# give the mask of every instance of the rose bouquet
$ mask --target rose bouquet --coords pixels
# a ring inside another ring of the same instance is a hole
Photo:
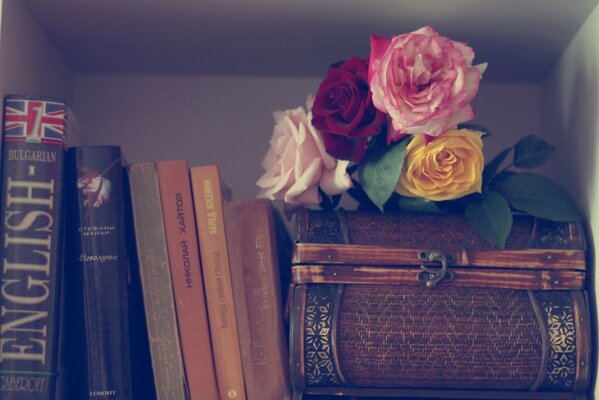
[[[309,96],[306,107],[274,113],[275,125],[269,149],[262,163],[265,172],[257,183],[261,190],[259,196],[292,204],[319,204],[325,208],[335,208],[342,193],[347,193],[357,200],[362,208],[438,213],[460,212],[480,235],[500,248],[504,247],[512,225],[513,213],[524,212],[537,217],[559,221],[577,220],[580,215],[576,205],[565,191],[544,177],[528,171],[545,163],[553,154],[553,147],[535,135],[526,136],[484,165],[483,138],[489,133],[487,129],[467,123],[475,117],[470,103],[476,95],[486,64],[473,65],[474,51],[466,44],[442,36],[429,26],[413,32],[389,38],[372,36],[370,56],[365,59],[356,57],[331,65],[315,96]]]

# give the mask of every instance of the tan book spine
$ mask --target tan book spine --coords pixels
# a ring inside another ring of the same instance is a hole
[[[181,400],[186,398],[183,369],[172,288],[162,213],[162,209],[156,169],[154,163],[140,163],[128,166],[136,246],[143,297],[156,395],[158,400]]]
[[[200,249],[212,343],[220,400],[226,400],[230,399],[241,400],[246,399],[238,335],[231,280],[229,261],[226,245],[226,237],[224,224],[222,202],[221,183],[218,167],[214,165],[203,166],[191,168],[191,178],[198,231]]]
[[[187,162],[182,160],[164,161],[156,163],[159,182],[170,267],[182,353],[190,400],[219,400],[213,360],[200,260],[198,242],[189,175],[189,168]]]
[[[284,329],[278,256],[273,206],[270,201],[263,199],[224,202],[225,222],[233,288],[243,366],[248,400],[274,399],[279,400],[291,400],[288,364],[288,353]]]

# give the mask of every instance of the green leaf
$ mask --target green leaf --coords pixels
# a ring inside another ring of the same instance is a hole
[[[530,214],[537,217],[557,221],[575,221],[580,219],[581,215],[576,204],[566,191],[548,179],[540,175],[532,173],[523,173],[509,176],[502,183],[497,186],[499,191],[503,194],[512,207]]]
[[[518,173],[511,171],[503,171],[493,177],[489,185],[489,189],[494,191],[501,192],[501,187],[507,178],[511,176],[517,175]]]
[[[514,164],[516,167],[529,169],[538,167],[542,165],[552,157],[554,152],[554,146],[553,146],[537,136],[533,134],[526,136],[519,140],[515,146],[514,159]]]
[[[509,147],[501,152],[493,158],[490,162],[485,165],[483,172],[483,184],[482,182],[483,187],[487,187],[490,182],[497,172],[497,171],[501,165],[507,157],[512,149],[512,147]]]
[[[418,213],[441,214],[445,213],[439,207],[436,202],[422,198],[417,198],[404,196],[400,196],[399,201],[399,207],[401,211]]]
[[[468,204],[465,210],[465,217],[468,222],[479,235],[492,243],[499,248],[504,248],[512,226],[513,219],[510,207],[505,198],[498,193],[490,190],[481,200]]]
[[[385,203],[393,193],[402,170],[404,161],[407,142],[407,138],[392,145],[388,145],[383,141],[378,141],[369,147],[364,157],[359,166],[359,173],[360,181],[364,190],[372,202],[382,211]]]

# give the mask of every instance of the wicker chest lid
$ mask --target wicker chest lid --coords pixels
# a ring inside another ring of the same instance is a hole
[[[515,220],[505,249],[498,249],[478,235],[461,216],[363,212],[357,211],[324,211],[303,209],[298,213],[293,254],[293,283],[352,283],[428,285],[443,284],[459,286],[508,288],[534,290],[561,289],[583,289],[585,284],[586,246],[582,226],[578,223],[553,222],[520,215]],[[441,278],[438,272],[446,268]],[[430,284],[431,279],[438,281]]]

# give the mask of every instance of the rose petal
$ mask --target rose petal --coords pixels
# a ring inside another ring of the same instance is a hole
[[[463,129],[449,131],[438,137],[434,138],[426,145],[426,135],[415,135],[406,148],[406,154],[405,167],[401,174],[395,190],[402,195],[421,197],[434,201],[451,200],[471,193],[480,192],[482,185],[482,172],[484,164],[481,136],[480,132]]]
[[[430,26],[425,26],[413,32],[412,33],[416,35],[435,36],[439,36],[439,34]]]
[[[349,163],[349,161],[339,161],[335,169],[333,170],[324,170],[320,183],[321,188],[327,195],[335,195],[340,194],[346,191],[353,185],[350,177],[346,170]]]
[[[291,204],[297,203],[296,199],[303,193],[307,191],[312,187],[316,188],[320,179],[322,171],[322,159],[315,158],[300,175],[296,170],[296,178],[294,183],[289,187],[284,196],[284,201]]]
[[[378,37],[371,37],[371,54],[369,68],[369,82],[374,106],[388,115],[391,120],[392,130],[390,135],[392,139],[399,133],[417,134],[426,133],[435,137],[459,123],[466,121],[474,115],[469,104],[477,93],[482,71],[472,66],[474,51],[464,43],[441,36],[430,27],[426,26],[414,32],[390,38],[390,43]]]
[[[482,63],[481,63],[474,66],[474,68],[478,69],[480,73],[481,79],[486,70],[488,66],[488,63],[486,62]]]
[[[272,200],[281,199],[290,204],[316,204],[320,202],[320,197],[318,191],[319,185],[323,185],[332,193],[338,194],[348,189],[347,181],[351,182],[350,176],[344,176],[342,172],[344,163],[340,168],[338,160],[327,153],[322,136],[311,123],[313,113],[307,113],[303,107],[275,113],[275,125],[270,142],[270,147],[262,161],[262,165],[265,170],[264,174],[258,179],[257,184],[260,189],[258,196],[268,198]]]
[[[330,134],[325,134],[323,137],[326,150],[331,156],[340,160],[351,160],[357,163],[359,162],[365,153],[368,142],[368,138],[352,139],[348,139],[342,136]]]
[[[368,78],[369,84],[372,80],[372,72],[377,68],[372,63],[378,63],[381,58],[382,58],[389,47],[392,41],[387,37],[375,35],[371,35],[370,40],[370,50],[369,71]]]
[[[374,106],[367,81],[368,73],[368,59],[363,59],[353,56],[349,61],[335,63],[329,70],[327,75],[319,86],[312,112],[312,122],[315,128],[323,134],[333,134],[360,141],[362,137],[375,135],[381,133],[385,118],[384,114]],[[338,151],[332,150],[333,141],[329,141],[326,147],[329,154],[349,154],[345,147],[351,147],[349,143],[338,141],[344,148]]]

